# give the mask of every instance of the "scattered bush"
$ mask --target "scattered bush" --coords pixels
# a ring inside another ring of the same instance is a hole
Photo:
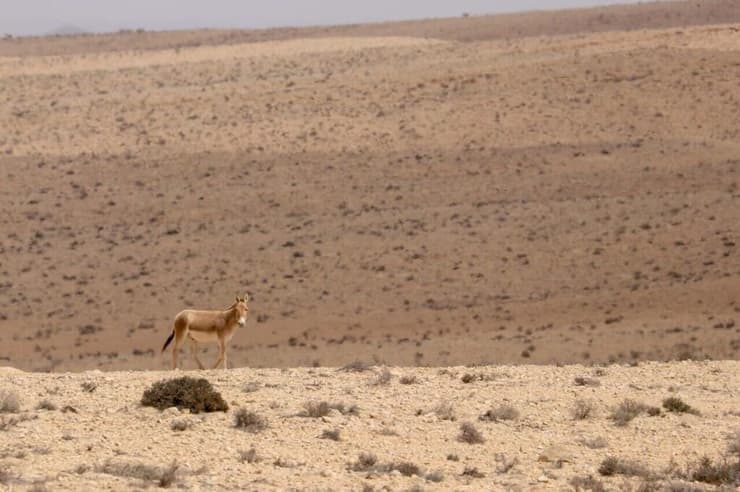
[[[466,467],[462,473],[461,475],[463,476],[475,478],[484,478],[485,474],[481,472],[475,467]]]
[[[684,401],[677,397],[670,397],[663,400],[662,406],[669,412],[678,413],[688,413],[696,415],[700,415],[699,411],[684,402]]]
[[[606,476],[621,475],[635,477],[649,478],[654,475],[646,468],[642,465],[633,461],[625,460],[613,456],[609,456],[603,460],[598,470],[600,474]]]
[[[418,383],[418,380],[416,376],[412,375],[405,375],[407,376],[402,376],[399,380],[400,383],[406,385],[414,384]]]
[[[435,414],[440,420],[444,420],[455,421],[456,418],[453,406],[450,402],[442,401],[435,406],[433,410]]]
[[[607,447],[608,443],[606,439],[602,437],[596,437],[592,438],[583,438],[577,441],[590,449],[601,449]]]
[[[577,400],[572,411],[572,415],[574,420],[583,420],[589,418],[594,412],[594,405],[592,402],[584,400]]]
[[[18,413],[20,410],[20,402],[17,393],[13,391],[0,390],[0,413]]]
[[[425,477],[426,480],[431,482],[438,483],[442,482],[444,480],[444,476],[442,472],[440,471],[435,471],[433,472],[427,473]]]
[[[576,377],[574,380],[574,384],[577,386],[584,386],[597,387],[601,385],[600,381],[596,379],[588,377]]]
[[[485,442],[483,435],[478,431],[472,423],[468,422],[463,422],[460,427],[460,433],[458,437],[459,441],[471,444],[479,444]]]
[[[252,411],[250,411],[244,408],[240,408],[235,414],[235,427],[253,433],[259,432],[267,428],[268,424],[267,419]]]
[[[357,461],[350,466],[353,471],[368,471],[372,470],[375,466],[377,462],[377,456],[371,453],[361,452],[358,457]]]
[[[180,409],[187,408],[193,413],[222,411],[226,412],[229,408],[220,393],[214,390],[210,382],[203,378],[194,378],[186,376],[166,381],[165,380],[157,382],[144,392],[141,402],[142,406],[150,406],[161,410],[172,407],[176,407]]]
[[[584,491],[597,492],[606,492],[607,490],[601,482],[590,475],[586,477],[573,477],[569,482],[576,492]]]
[[[363,372],[368,370],[371,366],[367,363],[360,360],[356,360],[347,364],[339,369],[340,371],[347,372]]]
[[[139,479],[145,481],[152,481],[157,482],[159,486],[165,488],[170,486],[176,480],[176,472],[179,467],[174,461],[167,467],[163,468],[141,463],[115,463],[109,460],[96,468],[96,472],[122,477]]]
[[[336,429],[332,430],[325,430],[323,431],[321,436],[319,437],[322,439],[327,439],[335,441],[339,441],[340,439],[340,431],[339,429]]]
[[[177,419],[172,421],[170,425],[171,430],[181,432],[190,429],[192,426],[192,421],[182,418],[184,419]]]
[[[388,368],[383,368],[383,370],[378,374],[376,379],[373,381],[373,385],[388,385],[392,378],[392,374]]]
[[[359,409],[356,404],[348,407],[343,403],[339,402],[331,403],[324,401],[319,402],[313,401],[309,401],[304,404],[304,411],[300,415],[305,417],[316,418],[320,418],[328,415],[332,409],[339,411],[343,415],[359,415]]]
[[[497,422],[507,420],[516,420],[519,416],[518,410],[510,404],[503,404],[495,408],[490,409],[480,416],[478,420],[482,421]]]
[[[260,387],[259,383],[255,382],[250,382],[246,384],[244,388],[244,392],[249,393],[258,391]]]
[[[57,409],[57,407],[54,403],[47,399],[45,399],[40,402],[39,403],[36,408],[39,410],[44,410],[53,411]]]
[[[242,451],[244,450],[239,451],[239,461],[242,463],[256,463],[260,461],[260,459],[254,447],[253,447],[246,451]]]
[[[446,458],[449,461],[459,462],[459,457],[457,454],[451,453],[449,454],[448,454]]]
[[[729,437],[729,441],[727,450],[729,455],[735,455],[740,460],[740,429],[733,434]]]
[[[626,426],[629,422],[642,413],[645,412],[652,416],[659,415],[661,410],[630,399],[626,399],[615,408],[609,418],[614,420],[616,426]]]
[[[97,387],[97,383],[90,381],[85,382],[81,383],[81,388],[86,392],[90,393],[94,392]]]
[[[740,460],[736,461],[730,461],[725,459],[715,463],[710,458],[705,456],[700,460],[695,469],[690,470],[689,476],[691,480],[715,485],[740,485]]]

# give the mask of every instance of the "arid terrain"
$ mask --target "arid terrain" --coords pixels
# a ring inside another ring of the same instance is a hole
[[[726,491],[735,490],[726,473],[711,473],[729,464],[740,475],[740,423],[740,362],[734,361],[617,364],[606,367],[568,366],[518,366],[430,368],[372,368],[358,373],[331,368],[241,369],[202,372],[230,407],[227,412],[193,414],[170,407],[162,411],[140,404],[144,391],[173,372],[144,371],[43,374],[0,368],[0,431],[0,486],[20,490],[133,490],[160,485],[177,490],[498,490],[529,491],[545,490],[634,491],[711,491],[724,482]]]
[[[0,40],[0,363],[29,371],[165,369],[170,359],[159,354],[176,313],[185,308],[222,309],[243,292],[251,293],[250,318],[229,345],[230,364],[239,367],[339,366],[353,360],[401,366],[445,366],[475,364],[628,362],[633,360],[738,359],[740,350],[740,4],[727,1],[661,3],[587,10],[325,28],[118,34]],[[186,353],[185,368],[195,367]]]

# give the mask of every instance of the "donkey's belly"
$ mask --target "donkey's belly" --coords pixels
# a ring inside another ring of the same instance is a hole
[[[205,332],[197,331],[190,329],[187,335],[192,339],[198,342],[214,342],[214,343],[218,342],[218,338],[216,332]]]

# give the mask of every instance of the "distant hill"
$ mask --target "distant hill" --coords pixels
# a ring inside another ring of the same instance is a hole
[[[53,30],[48,33],[49,36],[71,36],[85,34],[89,32],[83,29],[78,26],[70,24],[64,24]]]

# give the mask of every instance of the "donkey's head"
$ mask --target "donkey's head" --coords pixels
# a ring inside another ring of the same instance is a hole
[[[238,296],[237,295],[235,303],[232,309],[234,309],[236,314],[237,322],[239,326],[243,326],[246,324],[246,320],[249,309],[247,304],[249,297],[246,293],[243,298]]]

